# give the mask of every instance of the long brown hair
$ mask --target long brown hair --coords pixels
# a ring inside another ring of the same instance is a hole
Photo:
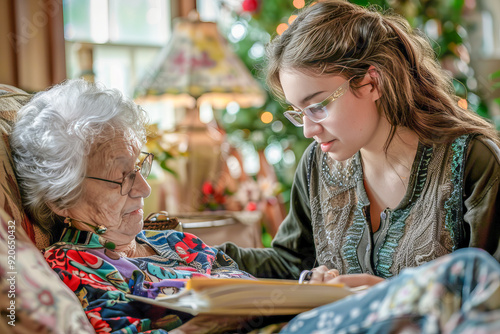
[[[339,0],[324,0],[302,10],[296,19],[282,35],[274,38],[267,48],[267,82],[273,93],[279,97],[284,96],[279,77],[279,70],[290,69],[316,74],[338,74],[347,78],[359,76],[351,81],[350,87],[355,93],[360,81],[372,65],[378,73],[375,83],[381,94],[378,104],[379,110],[384,113],[393,128],[386,144],[386,149],[392,139],[398,126],[406,127],[416,132],[421,142],[427,145],[447,143],[461,135],[469,133],[483,134],[499,144],[498,134],[493,125],[472,111],[461,108],[458,104],[459,97],[455,94],[452,79],[441,67],[427,38],[417,30],[413,30],[405,18],[391,12],[382,13],[374,7],[366,8]]]

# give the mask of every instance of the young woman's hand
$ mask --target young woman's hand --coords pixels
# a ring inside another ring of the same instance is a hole
[[[372,286],[384,281],[384,279],[377,276],[372,275],[368,274],[357,274],[339,275],[338,270],[334,269],[329,269],[323,265],[312,269],[312,274],[309,283],[313,284],[317,283],[336,284],[343,284],[351,288],[365,285]]]
[[[353,288],[361,286],[368,286],[370,287],[384,281],[384,279],[380,277],[364,273],[362,274],[354,274],[340,275],[324,282],[327,284],[343,284],[348,287]]]
[[[322,283],[326,283],[335,278],[340,275],[339,274],[338,270],[334,269],[328,269],[324,264],[320,266],[312,269],[312,274],[309,280],[309,283],[313,284]]]

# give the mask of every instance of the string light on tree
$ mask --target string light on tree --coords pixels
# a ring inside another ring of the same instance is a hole
[[[303,0],[294,0],[293,3],[294,7],[298,9],[300,9],[304,7],[305,5],[305,1]]]
[[[273,116],[271,112],[266,111],[262,113],[260,118],[261,120],[264,124],[268,124],[272,122],[274,117]]]
[[[276,28],[276,33],[277,31],[278,35],[280,35],[285,32],[288,28],[288,24],[284,23],[280,23]]]
[[[458,106],[465,110],[467,110],[468,106],[467,100],[463,98],[458,101]]]
[[[284,23],[282,23],[277,26],[276,31],[278,34],[279,35],[283,34],[284,30],[285,32],[288,27],[288,24]]]
[[[292,22],[296,19],[297,15],[291,15],[288,20],[288,24],[292,24]]]

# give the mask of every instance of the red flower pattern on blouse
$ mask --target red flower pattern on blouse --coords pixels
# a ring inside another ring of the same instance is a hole
[[[98,263],[102,263],[102,260],[91,254],[90,254],[69,249],[58,249],[56,250],[49,250],[44,253],[46,260],[52,269],[59,269],[61,272],[62,278],[65,284],[73,291],[77,291],[78,287],[82,285],[89,285],[95,288],[102,289],[108,291],[115,291],[118,289],[105,280],[94,274],[88,273],[72,265],[78,263],[88,266],[94,269],[99,268],[95,265]]]
[[[86,314],[91,324],[95,330],[96,334],[105,333],[110,333],[112,330],[111,326],[105,321],[101,317],[100,313],[102,309],[101,308],[97,308],[92,311],[86,312]]]

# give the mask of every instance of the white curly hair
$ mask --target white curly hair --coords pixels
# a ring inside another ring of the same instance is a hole
[[[144,110],[116,89],[108,89],[101,84],[90,83],[81,79],[68,80],[45,91],[36,94],[18,113],[17,121],[10,136],[10,143],[16,172],[25,208],[40,226],[49,232],[56,220],[56,216],[49,206],[64,209],[71,208],[82,195],[82,183],[86,173],[88,156],[93,144],[112,138],[117,135],[129,136],[144,144],[146,140],[146,126],[149,121]]]

